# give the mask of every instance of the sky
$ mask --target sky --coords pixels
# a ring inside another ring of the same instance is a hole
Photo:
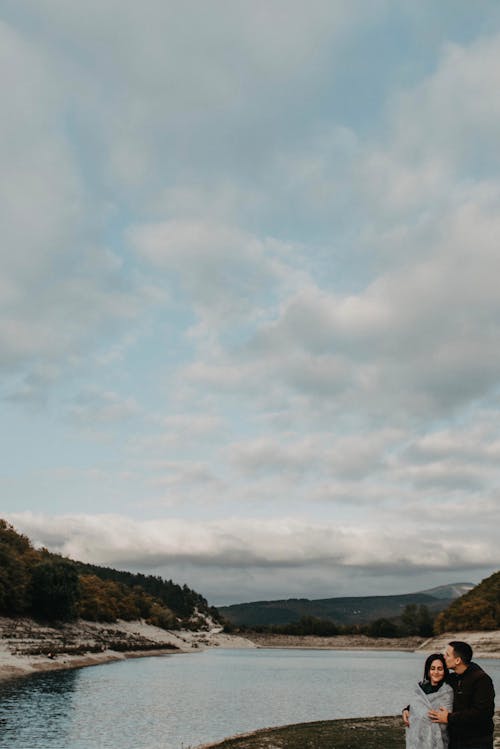
[[[0,133],[0,399],[0,514],[35,543],[82,561],[163,576],[196,589],[214,605],[275,598],[407,593],[453,582],[478,582],[500,567],[498,536],[500,497],[500,6],[496,0],[210,0],[3,0],[0,12],[1,102]]]

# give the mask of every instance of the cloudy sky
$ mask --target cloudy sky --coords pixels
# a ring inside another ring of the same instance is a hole
[[[3,0],[1,14],[0,223],[1,515],[39,544],[81,560],[162,575],[193,587],[215,604],[270,598],[403,593],[457,581],[477,582],[500,567],[498,537],[500,486],[500,5],[494,0],[158,0]]]

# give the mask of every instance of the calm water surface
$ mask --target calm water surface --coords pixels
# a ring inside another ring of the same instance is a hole
[[[420,678],[424,659],[421,654],[389,652],[288,650],[212,650],[201,653],[136,659],[78,670],[38,675],[0,685],[0,748],[6,749],[181,749],[261,727],[333,718],[394,714],[404,705],[414,682]],[[500,660],[477,660],[494,679],[498,694],[500,683]]]

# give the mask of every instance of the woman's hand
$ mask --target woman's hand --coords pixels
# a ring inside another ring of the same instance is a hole
[[[402,714],[403,724],[407,727],[409,727],[410,723],[409,722],[409,714],[410,714],[408,709],[404,709],[402,712]]]

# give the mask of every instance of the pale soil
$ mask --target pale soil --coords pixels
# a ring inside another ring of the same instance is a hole
[[[426,639],[417,637],[399,638],[374,638],[363,635],[340,635],[332,637],[322,637],[310,635],[300,636],[273,634],[249,633],[245,636],[259,647],[328,649],[349,650],[347,649],[387,650],[414,651],[424,643]]]
[[[0,679],[26,675],[39,671],[58,670],[93,665],[133,657],[169,654],[179,652],[193,652],[210,647],[239,648],[256,646],[247,639],[223,634],[218,626],[206,631],[168,631],[146,624],[141,621],[109,623],[98,623],[83,621],[57,626],[41,625],[28,618],[15,618],[0,617]]]
[[[322,649],[337,649],[396,650],[403,651],[442,652],[450,640],[462,640],[470,643],[474,651],[474,657],[486,657],[493,658],[500,657],[500,630],[485,632],[452,632],[426,639],[418,637],[398,638],[373,638],[363,635],[341,635],[333,637],[297,636],[253,633],[246,636],[259,647],[273,647],[286,648],[290,647]]]
[[[424,643],[420,649],[430,652],[442,652],[450,641],[457,640],[468,642],[474,650],[474,658],[500,658],[500,630],[480,632],[450,632],[434,637]]]
[[[370,638],[362,636],[341,636],[330,638],[253,635],[245,638],[222,633],[219,627],[213,627],[208,631],[166,631],[140,621],[105,624],[82,621],[57,627],[44,626],[26,618],[15,619],[0,617],[0,680],[44,671],[84,667],[138,656],[193,652],[211,647],[234,648],[281,647],[346,649],[375,649],[440,652],[449,641],[455,639],[468,641],[474,649],[475,657],[500,657],[500,630],[492,632],[454,632],[426,640],[419,638],[396,639]],[[362,745],[369,749],[399,749],[404,746],[404,735],[398,718],[374,718],[304,724],[264,730],[197,748],[244,749],[302,749],[307,746],[313,749],[353,749]],[[497,730],[495,737],[495,749],[500,749],[500,737]]]
[[[0,617],[0,680],[36,672],[80,667],[147,655],[161,655],[179,652],[194,652],[211,647],[233,648],[284,647],[342,649],[374,649],[440,652],[451,639],[464,640],[472,645],[475,657],[500,657],[500,631],[451,633],[427,640],[420,638],[390,639],[359,636],[340,636],[329,638],[251,634],[246,637],[225,634],[216,625],[207,631],[166,631],[139,621],[108,624],[81,621],[56,627],[39,624],[30,619]]]

